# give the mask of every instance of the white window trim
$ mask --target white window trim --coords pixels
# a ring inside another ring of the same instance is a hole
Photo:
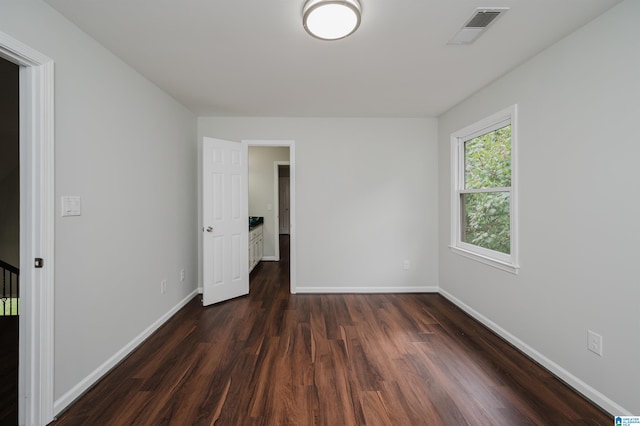
[[[517,274],[520,268],[518,259],[517,186],[517,104],[509,107],[451,134],[451,219],[451,241],[450,248],[452,252],[510,273]],[[461,225],[460,194],[464,189],[464,142],[502,127],[511,123],[511,172],[510,203],[510,254],[506,254],[469,244],[461,241]]]

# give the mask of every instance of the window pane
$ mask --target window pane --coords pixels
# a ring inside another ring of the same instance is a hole
[[[471,193],[461,194],[461,204],[462,230],[461,241],[488,249],[503,253],[510,254],[510,192],[493,192],[491,193]]]
[[[469,140],[464,143],[465,153],[465,189],[477,189],[507,187],[511,187],[511,126],[509,125],[504,127]]]

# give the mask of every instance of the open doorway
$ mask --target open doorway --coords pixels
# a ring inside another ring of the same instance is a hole
[[[281,261],[280,248],[282,244],[288,251],[287,262],[289,266],[290,286],[290,293],[296,293],[295,274],[295,151],[294,141],[250,140],[242,141],[248,145],[249,159],[248,193],[249,197],[249,216],[260,217],[264,220],[263,231],[263,261]],[[280,192],[281,173],[283,178],[286,173],[287,189],[286,195]],[[281,222],[283,211],[286,215],[286,233],[282,233]],[[286,167],[286,172],[284,168],[280,170],[281,165]],[[283,238],[287,239],[283,245]]]
[[[0,339],[1,343],[0,348],[0,424],[18,424],[18,379],[20,294],[19,283],[20,248],[20,212],[19,127],[19,66],[0,57],[0,132]]]
[[[281,253],[280,242],[290,239],[291,218],[290,213],[290,165],[289,161],[276,161],[274,164],[274,182],[275,214],[275,226],[278,231],[279,237],[276,241],[275,250],[276,258],[280,259]]]

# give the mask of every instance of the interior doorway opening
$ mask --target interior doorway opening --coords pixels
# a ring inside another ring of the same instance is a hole
[[[291,140],[244,140],[249,149],[249,216],[263,216],[265,221],[264,238],[264,254],[262,259],[266,261],[281,261],[280,247],[282,242],[281,236],[288,236],[286,243],[290,282],[290,290],[291,294],[296,294],[296,244],[295,221],[295,142]],[[288,226],[287,233],[281,233],[280,220],[283,213],[281,206],[281,198],[287,198],[284,205],[288,206],[285,211]],[[288,188],[287,195],[280,195],[280,184],[281,172],[284,179],[286,173]],[[258,167],[261,171],[257,175],[251,176],[251,162],[262,161],[262,166]],[[252,160],[252,150],[255,154]],[[286,168],[280,169],[281,165]],[[262,160],[257,160],[261,156]]]
[[[20,167],[19,151],[20,137],[19,94],[19,66],[0,57],[0,132],[0,340],[2,344],[0,348],[0,424],[18,424],[18,388],[19,344],[20,285],[19,277],[20,255]]]
[[[289,235],[290,231],[290,176],[289,165],[287,161],[287,164],[278,165],[278,197],[279,235]]]

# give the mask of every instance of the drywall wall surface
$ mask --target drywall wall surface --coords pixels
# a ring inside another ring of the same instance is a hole
[[[295,140],[295,215],[297,287],[298,292],[405,291],[419,291],[437,286],[437,125],[435,119],[319,118],[228,118],[200,117],[198,121],[199,145],[204,136],[233,140]],[[410,269],[403,269],[404,259],[410,261]]]
[[[520,341],[543,359],[547,367],[569,375],[572,382],[610,411],[626,410],[635,414],[640,413],[640,370],[637,365],[640,354],[640,321],[637,314],[640,291],[637,268],[640,204],[638,193],[638,159],[640,155],[637,125],[640,114],[640,29],[636,24],[640,13],[640,2],[630,0],[622,3],[444,114],[439,119],[440,288]],[[512,104],[518,104],[518,144],[520,273],[516,276],[450,253],[450,134]],[[587,351],[587,329],[603,336],[603,357]]]
[[[44,3],[36,0],[3,0],[0,4],[0,27],[2,31],[52,59],[55,67],[55,193],[56,197],[55,242],[55,355],[54,363],[55,399],[59,400],[196,289],[196,121],[195,116]],[[60,196],[81,196],[82,216],[61,217]],[[167,293],[160,295],[160,280],[168,280]],[[179,283],[179,272],[185,268],[186,280]]]
[[[267,258],[274,258],[275,254],[275,239],[279,234],[279,230],[275,226],[275,220],[276,202],[274,194],[274,176],[275,172],[274,161],[289,161],[289,148],[285,147],[267,147],[249,146],[248,153],[248,170],[249,200],[248,204],[249,212],[249,216],[260,216],[264,218],[263,233],[263,256]]]

